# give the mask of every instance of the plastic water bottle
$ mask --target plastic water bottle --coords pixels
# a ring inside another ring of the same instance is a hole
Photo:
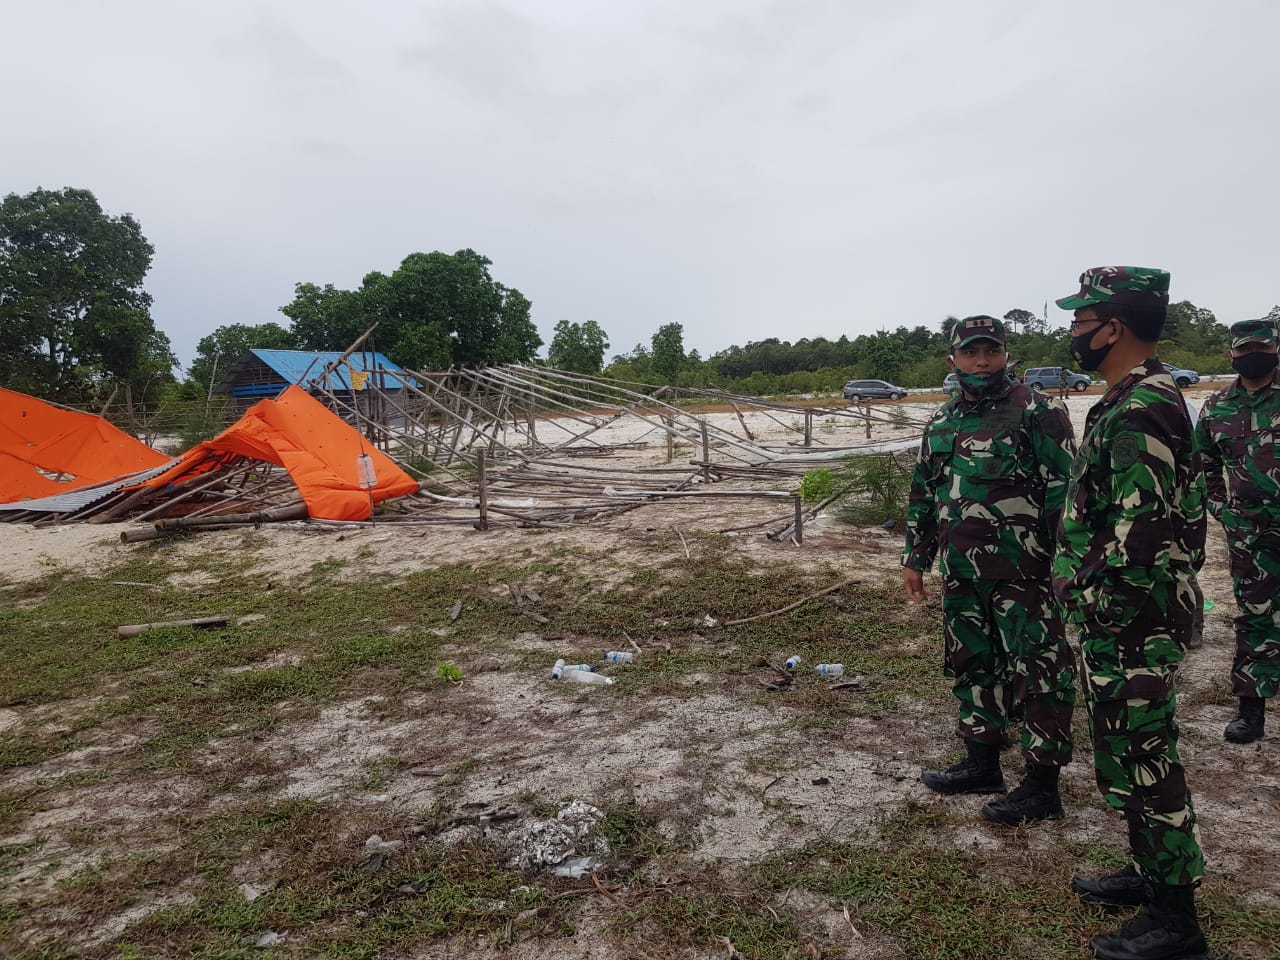
[[[586,673],[596,671],[593,665],[583,663],[579,664],[569,665],[563,669],[567,671],[577,671]]]
[[[558,659],[555,663],[551,671],[551,679],[556,680],[560,680],[565,669],[565,661],[562,659]]]
[[[797,655],[792,655],[785,660],[784,667],[788,670],[794,670],[804,662],[801,657]]]
[[[362,489],[372,489],[377,487],[377,479],[375,466],[372,457],[366,453],[362,453],[357,458],[357,473],[359,480],[359,484]]]
[[[824,663],[815,665],[814,669],[816,673],[821,676],[834,678],[843,676],[844,672],[844,665],[841,663],[832,663],[828,664]]]
[[[634,662],[634,655],[632,652],[618,651],[609,651],[604,654],[606,661],[614,663],[620,663],[629,664]]]
[[[564,679],[584,683],[609,685],[614,683],[614,679],[600,674],[575,668],[570,668],[564,672]]]

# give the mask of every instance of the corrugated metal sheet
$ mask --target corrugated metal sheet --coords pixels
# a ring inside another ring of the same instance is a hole
[[[223,378],[216,391],[221,394],[232,393],[237,396],[273,396],[286,385],[304,383],[319,376],[326,366],[342,357],[342,351],[310,351],[254,349],[240,357]],[[329,386],[336,390],[351,391],[350,370],[371,371],[379,369],[398,371],[403,370],[381,353],[355,352],[329,375]],[[242,372],[254,362],[255,358],[264,363],[281,377],[280,384],[245,384],[236,382]],[[386,384],[387,389],[399,389],[399,380]]]
[[[46,497],[0,504],[0,511],[33,511],[63,514],[70,514],[100,501],[123,488],[158,475],[177,463],[176,458],[154,468],[101,483]]]

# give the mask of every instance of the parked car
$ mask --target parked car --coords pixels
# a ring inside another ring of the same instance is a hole
[[[1168,363],[1163,363],[1164,367],[1173,377],[1179,388],[1185,388],[1191,385],[1199,382],[1200,378],[1198,372],[1191,370],[1175,367]]]
[[[1023,374],[1022,382],[1042,390],[1050,391],[1059,389],[1062,369],[1060,366],[1030,368]],[[1074,391],[1083,391],[1092,385],[1092,379],[1086,375],[1072,371],[1068,371],[1068,387]]]
[[[850,401],[881,398],[900,399],[907,396],[907,390],[882,380],[848,380],[843,389],[843,396]]]
[[[951,393],[956,391],[959,387],[957,375],[953,372],[946,374],[943,383],[942,388],[944,392]]]

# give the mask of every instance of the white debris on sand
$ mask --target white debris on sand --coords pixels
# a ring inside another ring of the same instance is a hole
[[[559,811],[554,819],[527,819],[511,838],[516,850],[511,864],[530,871],[563,866],[567,869],[556,871],[557,875],[581,876],[588,872],[610,848],[606,839],[595,832],[598,825],[604,821],[605,813],[582,800],[574,800]]]

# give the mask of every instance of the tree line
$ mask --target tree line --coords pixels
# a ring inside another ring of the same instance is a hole
[[[855,336],[803,338],[793,342],[774,338],[729,346],[705,358],[685,348],[682,324],[662,323],[649,340],[605,361],[611,343],[598,321],[558,321],[546,350],[531,317],[531,300],[493,277],[491,260],[473,250],[409,254],[392,273],[371,272],[351,291],[310,281],[296,284],[292,300],[279,308],[286,322],[227,323],[200,339],[194,361],[180,376],[168,336],[155,328],[143,282],[155,251],[133,216],[107,214],[89,190],[70,188],[6,196],[0,204],[0,383],[63,404],[100,404],[123,388],[140,404],[165,398],[206,398],[233,361],[250,348],[342,350],[376,322],[373,345],[397,364],[414,370],[501,363],[545,363],[562,369],[641,383],[720,388],[743,394],[832,392],[849,379],[880,378],[905,387],[939,386],[947,373],[948,331],[956,317]],[[1209,309],[1184,301],[1171,305],[1161,355],[1166,361],[1207,374],[1228,372],[1226,327]],[[1071,365],[1068,330],[1017,306],[1001,313],[1009,328],[1008,349],[1021,366]],[[1266,316],[1280,320],[1280,306]]]

